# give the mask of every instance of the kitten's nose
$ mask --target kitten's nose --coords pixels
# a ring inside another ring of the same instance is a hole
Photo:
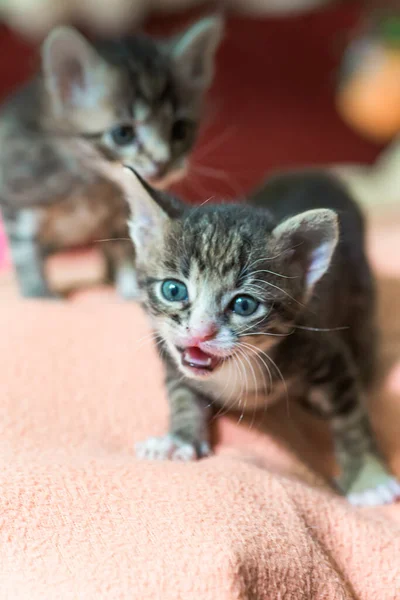
[[[202,325],[194,330],[191,331],[190,341],[189,345],[194,346],[208,341],[214,338],[218,331],[218,329],[216,325],[212,323],[208,324]]]

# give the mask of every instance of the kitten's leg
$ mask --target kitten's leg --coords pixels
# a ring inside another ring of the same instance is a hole
[[[332,355],[317,368],[311,381],[311,387],[308,397],[308,403],[322,415],[330,420],[334,441],[335,451],[341,472],[338,481],[339,488],[347,495],[350,502],[357,505],[378,505],[394,501],[400,494],[400,485],[390,474],[377,450],[369,419],[365,408],[356,373],[351,361],[343,351]]]
[[[133,249],[130,242],[125,243],[113,242],[103,245],[103,252],[106,261],[107,275],[107,280],[115,285],[118,295],[125,300],[138,300],[140,295],[137,281],[135,265],[135,257]]]
[[[21,294],[25,297],[30,298],[51,298],[56,296],[50,290],[47,283],[44,270],[46,254],[36,238],[36,220],[34,210],[23,210],[18,213],[12,218],[5,218],[4,223],[10,245],[12,259],[16,274]]]
[[[137,282],[135,266],[133,261],[127,259],[116,266],[115,281],[117,293],[125,300],[135,300],[139,299],[139,288]]]
[[[163,437],[150,438],[136,445],[136,455],[140,458],[163,460],[167,459],[185,461],[189,461],[204,457],[210,454],[209,429],[209,420],[211,412],[210,402],[190,388],[176,376],[167,378],[167,388],[171,411],[169,433]]]

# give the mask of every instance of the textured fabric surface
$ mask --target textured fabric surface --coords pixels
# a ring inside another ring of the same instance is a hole
[[[220,417],[214,424],[215,457],[191,464],[137,462],[132,451],[134,442],[166,431],[168,414],[160,366],[149,338],[146,322],[138,308],[118,301],[107,289],[89,292],[69,303],[17,301],[9,281],[1,298],[0,325],[1,395],[0,432],[0,600],[75,598],[159,600],[326,599],[394,600],[400,598],[400,505],[377,509],[354,509],[330,492],[320,476],[333,471],[329,439],[321,425],[284,403],[237,425],[237,417]],[[392,225],[376,226],[371,239],[375,261],[381,273],[381,322],[383,327],[382,382],[370,405],[380,441],[393,467],[400,476],[400,362],[400,315],[396,307],[400,289],[400,262],[394,257],[399,230]]]

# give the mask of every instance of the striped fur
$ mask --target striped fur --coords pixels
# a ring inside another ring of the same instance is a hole
[[[49,295],[43,262],[48,254],[61,249],[84,246],[103,239],[114,241],[104,244],[111,278],[125,283],[120,287],[134,289],[134,281],[125,285],[130,271],[133,278],[134,255],[127,228],[127,206],[118,189],[92,168],[90,160],[132,165],[141,175],[161,187],[184,173],[187,159],[194,145],[202,116],[204,95],[212,80],[214,55],[222,34],[222,22],[216,15],[201,19],[175,38],[160,41],[141,34],[123,39],[89,42],[73,28],[57,27],[42,44],[42,71],[5,103],[0,114],[0,204],[10,237],[21,292],[26,296]],[[14,225],[21,220],[19,211],[37,225],[28,242],[24,233]],[[130,136],[121,144],[122,134]]]
[[[245,205],[206,205],[190,208],[145,189],[134,177],[125,183],[126,194],[135,216],[130,230],[137,250],[139,286],[142,292],[144,308],[149,314],[160,343],[167,370],[167,386],[171,409],[169,442],[141,444],[138,450],[140,456],[181,458],[180,444],[184,444],[186,458],[200,457],[209,444],[207,422],[210,408],[232,408],[244,411],[262,408],[286,394],[331,423],[336,453],[341,469],[338,486],[356,502],[386,502],[396,488],[378,454],[364,400],[373,371],[376,347],[374,282],[364,250],[364,225],[360,211],[344,188],[330,175],[307,172],[274,177]],[[212,322],[214,335],[199,344],[202,351],[221,358],[218,368],[198,376],[182,360],[182,349]],[[245,318],[231,312],[230,300],[239,294],[248,294],[260,301],[256,314]],[[185,302],[169,302],[162,296],[162,281],[172,278],[184,282],[189,296]],[[361,474],[373,472],[382,485],[376,494],[358,490]]]

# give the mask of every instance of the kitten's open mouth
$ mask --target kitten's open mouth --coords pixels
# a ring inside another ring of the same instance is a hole
[[[177,348],[181,353],[181,357],[182,365],[193,370],[194,373],[198,375],[206,375],[214,370],[222,363],[224,359],[207,353],[196,347],[189,347],[185,349]]]

